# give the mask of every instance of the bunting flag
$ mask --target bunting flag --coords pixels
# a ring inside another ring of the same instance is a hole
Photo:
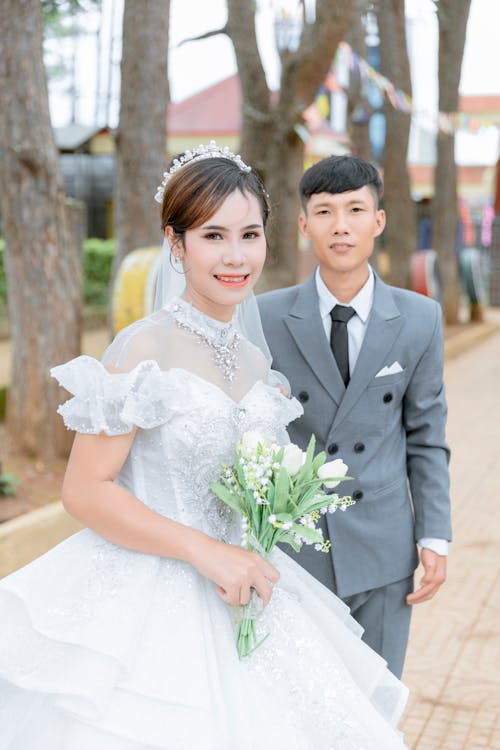
[[[324,92],[320,91],[317,95],[315,99],[315,105],[317,109],[320,116],[321,120],[328,120],[330,116],[330,97],[328,92]]]
[[[309,124],[316,123],[329,119],[330,113],[330,107],[327,93],[344,91],[348,87],[348,82],[343,80],[344,76],[339,71],[349,70],[357,73],[361,80],[375,85],[382,95],[385,95],[390,103],[396,110],[433,124],[441,133],[452,134],[459,130],[463,130],[476,134],[480,129],[495,127],[500,129],[500,118],[486,121],[462,112],[446,113],[440,111],[434,114],[415,108],[412,98],[402,90],[397,88],[389,79],[381,74],[364,59],[355,53],[347,42],[341,42],[338,47],[332,67],[314,101],[307,111]]]

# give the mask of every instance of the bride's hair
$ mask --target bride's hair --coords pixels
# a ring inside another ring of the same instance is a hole
[[[161,210],[162,230],[169,225],[180,239],[187,230],[199,227],[217,211],[227,197],[237,189],[243,194],[256,196],[261,208],[265,228],[270,210],[269,197],[261,181],[253,171],[244,171],[231,159],[214,157],[188,163],[172,175],[165,188]]]

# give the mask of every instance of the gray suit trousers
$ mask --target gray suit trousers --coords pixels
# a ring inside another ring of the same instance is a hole
[[[352,617],[363,627],[364,631],[362,639],[375,651],[385,659],[391,672],[397,677],[401,677],[408,640],[412,607],[406,604],[406,596],[414,590],[413,575],[384,586],[340,598],[350,607]],[[338,595],[334,569],[331,555],[316,551],[313,546],[303,546],[300,553],[294,553],[287,544],[283,549],[306,569],[313,567],[315,577],[329,589]],[[325,517],[321,516],[319,523],[326,539],[328,533],[326,528]]]
[[[350,607],[352,616],[364,629],[363,640],[386,660],[390,671],[397,677],[401,679],[408,640],[411,614],[411,606],[406,604],[406,596],[413,591],[413,575],[400,581],[366,592],[364,592],[342,599]]]

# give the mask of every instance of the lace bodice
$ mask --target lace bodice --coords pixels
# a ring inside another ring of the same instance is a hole
[[[298,402],[283,395],[277,386],[269,382],[269,370],[259,351],[242,338],[230,351],[231,356],[219,366],[220,351],[215,351],[210,341],[236,341],[230,324],[223,326],[182,303],[160,313],[137,331],[127,330],[108,351],[105,360],[121,367],[134,366],[127,372],[110,372],[97,360],[83,355],[51,372],[74,397],[59,408],[67,427],[85,433],[124,434],[137,425],[138,430],[129,455],[117,480],[149,507],[164,515],[228,541],[238,536],[231,513],[208,489],[209,483],[219,478],[222,463],[232,463],[235,447],[245,430],[257,430],[281,445],[288,442],[285,426],[303,412]],[[153,340],[155,358],[135,360]],[[233,368],[234,378],[228,379],[227,372]]]

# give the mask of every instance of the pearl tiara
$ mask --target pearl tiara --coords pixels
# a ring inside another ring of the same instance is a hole
[[[251,172],[251,167],[243,162],[240,155],[234,154],[227,146],[223,148],[219,147],[214,140],[211,140],[208,145],[201,144],[194,149],[185,151],[183,155],[173,161],[171,168],[163,174],[163,179],[161,184],[157,189],[155,196],[155,200],[161,204],[163,200],[164,191],[167,184],[174,174],[180,169],[188,163],[208,158],[225,158],[232,161],[244,172]]]

